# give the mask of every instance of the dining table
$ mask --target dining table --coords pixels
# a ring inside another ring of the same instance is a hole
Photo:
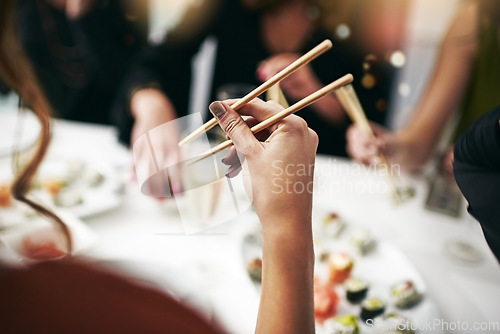
[[[186,221],[180,213],[188,205],[185,198],[156,199],[143,194],[134,174],[133,155],[129,147],[117,142],[117,130],[112,126],[90,124],[54,119],[51,146],[47,157],[77,158],[90,164],[105,166],[122,185],[113,190],[119,200],[112,206],[84,216],[80,220],[88,231],[89,242],[77,254],[95,263],[118,271],[142,284],[153,285],[172,294],[195,309],[208,320],[217,322],[230,333],[241,334],[254,332],[259,304],[259,291],[248,275],[242,247],[247,232],[258,227],[258,219],[250,205],[242,206],[238,212],[222,222],[193,232],[186,230]],[[436,309],[429,320],[435,326],[431,329],[420,329],[421,333],[500,333],[500,265],[490,251],[478,223],[468,214],[465,199],[457,217],[427,210],[424,205],[430,184],[426,176],[401,174],[401,179],[414,188],[414,195],[398,205],[391,199],[390,180],[378,169],[362,165],[342,157],[317,155],[315,166],[314,207],[318,215],[325,212],[335,212],[347,223],[369,230],[375,240],[401,255],[405,262],[416,271],[424,284],[425,296]],[[483,258],[479,263],[466,263],[458,261],[447,253],[446,244],[453,240],[466,240],[478,250]],[[20,261],[8,246],[0,245],[0,254],[11,261]],[[0,164],[9,164],[4,157]]]

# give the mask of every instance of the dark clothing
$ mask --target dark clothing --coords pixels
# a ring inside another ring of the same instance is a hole
[[[54,8],[43,0],[19,0],[17,4],[19,38],[39,80],[42,88],[54,110],[55,115],[70,120],[110,124],[111,120],[110,114],[121,82],[130,64],[145,42],[144,35],[133,22],[126,19],[125,9],[120,1],[97,1],[89,13],[76,20],[69,20],[64,12]]]
[[[261,37],[260,22],[261,12],[248,10],[237,0],[225,1],[210,26],[197,36],[188,41],[173,43],[166,43],[150,49],[144,55],[139,67],[132,73],[129,88],[129,94],[138,87],[151,86],[160,88],[172,101],[179,117],[187,114],[191,79],[191,64],[193,56],[198,52],[201,44],[208,35],[216,38],[218,45],[210,97],[211,101],[216,100],[216,92],[222,85],[230,83],[242,83],[257,86],[262,83],[256,78],[256,70],[260,62],[272,56],[265,46]],[[370,119],[383,125],[386,114],[377,110],[376,105],[383,105],[387,100],[390,90],[389,83],[390,71],[389,67],[383,68],[376,62],[371,64],[373,72],[380,83],[371,89],[366,89],[359,83],[363,75],[364,55],[358,51],[351,39],[335,41],[332,49],[311,62],[311,66],[322,83],[327,84],[348,73],[352,73],[355,79],[354,85]],[[320,136],[319,152],[345,156],[345,132],[348,124],[331,125],[308,108],[298,113]],[[333,37],[328,33],[318,28],[298,53],[303,54],[327,38]],[[130,133],[129,129],[133,121],[129,114],[128,119],[121,118],[121,139],[128,142]],[[297,102],[287,98],[290,103]],[[127,116],[127,109],[123,112]],[[123,104],[127,105],[128,99]]]
[[[487,241],[498,260],[500,261],[500,123],[500,106],[482,117],[474,123],[460,136],[455,145],[454,158],[454,174],[459,187],[469,203],[469,212],[480,222]]]

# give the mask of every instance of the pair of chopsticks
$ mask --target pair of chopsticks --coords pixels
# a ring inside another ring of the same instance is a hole
[[[251,130],[254,134],[259,132],[280,121],[286,117],[306,107],[320,99],[322,97],[352,82],[353,78],[352,74],[347,74],[342,77],[304,98],[293,105],[283,110],[252,127]],[[217,153],[218,152],[227,148],[233,145],[232,140],[226,140],[226,141],[203,153],[199,158],[189,164],[197,162]]]
[[[263,93],[267,90],[276,85],[282,80],[290,75],[314,59],[328,50],[332,47],[332,42],[329,40],[325,40],[298,59],[272,77],[232,105],[232,108],[237,111],[249,102]],[[217,119],[213,118],[207,122],[184,138],[180,141],[178,145],[181,146],[193,140],[218,124]]]
[[[357,95],[352,85],[350,84],[339,89],[335,92],[336,96],[348,115],[355,124],[358,125],[363,132],[374,140],[376,139],[375,135],[371,127],[364,111]],[[398,203],[402,203],[403,199],[398,189],[397,182],[394,175],[390,171],[389,167],[390,165],[387,159],[383,153],[379,152],[378,157],[382,166],[386,169]]]

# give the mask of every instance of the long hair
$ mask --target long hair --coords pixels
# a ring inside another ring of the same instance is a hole
[[[15,0],[0,0],[0,74],[5,83],[18,93],[20,97],[30,106],[41,124],[41,130],[36,151],[32,159],[22,171],[17,176],[12,186],[12,194],[15,199],[25,203],[44,216],[56,223],[66,240],[67,253],[69,256],[72,252],[72,240],[69,229],[66,225],[56,214],[39,204],[29,198],[28,195],[32,181],[47,151],[50,140],[51,125],[50,120],[51,109],[41,90],[30,64],[25,55],[17,39],[15,21]]]

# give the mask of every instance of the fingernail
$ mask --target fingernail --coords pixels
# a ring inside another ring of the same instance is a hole
[[[217,101],[210,103],[209,109],[214,116],[218,119],[220,120],[221,119],[226,115],[227,111],[223,104],[221,102]]]

